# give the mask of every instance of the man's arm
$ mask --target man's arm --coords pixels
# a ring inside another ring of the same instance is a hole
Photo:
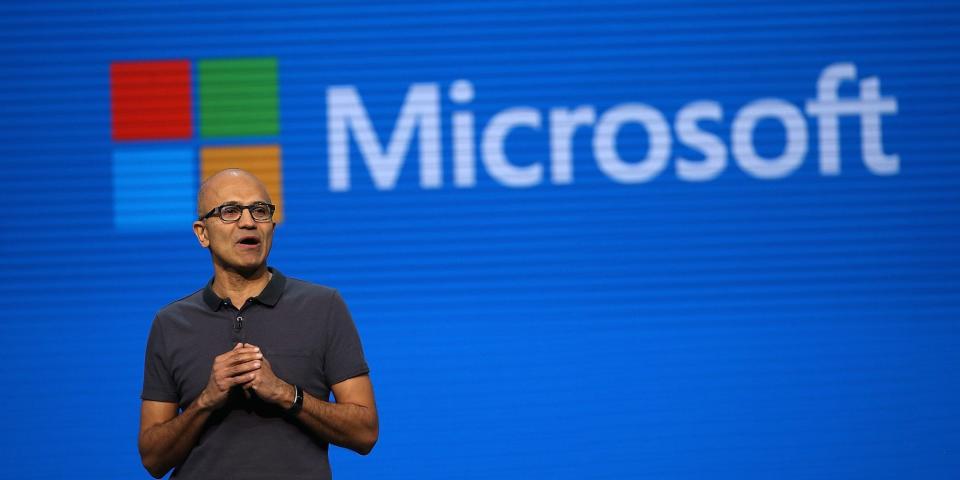
[[[370,376],[361,375],[336,384],[331,387],[337,403],[331,403],[317,398],[304,392],[303,407],[296,417],[315,432],[337,445],[353,450],[362,455],[369,454],[378,439],[379,429],[378,419]],[[291,398],[288,407],[292,406],[293,398]]]
[[[182,412],[178,415],[178,404],[170,402],[143,401],[138,445],[144,467],[156,478],[160,478],[170,470],[183,462],[196,443],[204,425],[211,412],[223,406],[227,399],[230,388],[250,381],[254,376],[254,372],[259,369],[262,356],[257,347],[247,347],[237,344],[234,349],[219,356],[214,360],[208,384],[198,397]]]
[[[138,443],[143,465],[153,477],[160,478],[173,468],[181,463],[196,443],[203,426],[211,411],[199,407],[196,400],[178,416],[178,407],[177,403],[150,401],[146,400],[142,402],[139,441]]]
[[[376,443],[379,433],[379,426],[372,385],[368,375],[360,375],[331,386],[337,403],[326,402],[304,392],[303,407],[296,418],[321,438],[333,444],[353,450],[362,455],[368,454]],[[285,409],[292,407],[295,397],[295,387],[274,375],[268,358],[263,358],[263,367],[254,372],[254,379],[243,387],[253,389],[261,399],[274,403]]]

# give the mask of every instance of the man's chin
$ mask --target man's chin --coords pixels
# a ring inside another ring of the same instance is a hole
[[[264,262],[254,264],[240,265],[236,268],[237,272],[246,277],[253,276],[257,274],[261,273],[266,270],[266,263]]]
[[[266,262],[264,258],[262,261],[242,262],[225,262],[221,265],[224,270],[231,271],[245,277],[251,277],[261,273],[266,270]]]

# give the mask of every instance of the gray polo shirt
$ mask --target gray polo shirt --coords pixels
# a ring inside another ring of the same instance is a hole
[[[265,289],[238,309],[227,299],[221,299],[212,291],[212,280],[202,289],[161,309],[154,320],[147,343],[142,400],[177,402],[181,409],[187,408],[207,385],[214,358],[232,349],[238,341],[259,346],[278,377],[289,383],[298,385],[315,397],[328,401],[331,386],[347,379],[368,373],[358,333],[345,304],[336,290],[284,276],[272,267],[273,276]],[[182,464],[173,471],[172,479],[252,478],[327,479],[331,476],[327,455],[328,444],[314,435],[296,420],[285,415],[282,409],[254,397],[248,400],[236,386],[224,406],[210,416],[196,445]]]

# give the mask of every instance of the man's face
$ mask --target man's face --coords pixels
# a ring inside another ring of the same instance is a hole
[[[271,248],[275,225],[272,220],[267,222],[255,222],[249,209],[243,209],[239,221],[226,223],[217,215],[194,223],[194,230],[202,246],[210,249],[215,264],[225,269],[245,273],[251,273],[264,266]],[[227,174],[210,180],[201,199],[202,209],[204,213],[224,204],[250,205],[257,202],[270,203],[270,198],[262,184],[247,175]]]

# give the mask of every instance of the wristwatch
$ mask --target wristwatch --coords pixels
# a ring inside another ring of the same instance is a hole
[[[302,388],[298,385],[294,385],[295,391],[295,398],[292,406],[285,412],[289,415],[294,416],[298,414],[303,407],[303,403],[304,397]]]

